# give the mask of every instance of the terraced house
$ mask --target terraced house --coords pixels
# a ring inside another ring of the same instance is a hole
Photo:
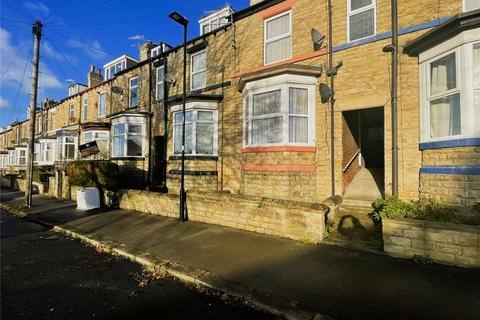
[[[309,0],[266,0],[251,2],[249,7],[236,12],[228,6],[201,19],[199,23],[200,35],[187,43],[187,67],[186,117],[181,116],[183,48],[148,42],[142,45],[139,60],[125,55],[105,64],[103,73],[91,66],[87,85],[75,85],[64,100],[43,107],[39,137],[38,165],[57,163],[79,158],[78,145],[96,139],[102,151],[97,157],[114,160],[129,177],[129,186],[177,194],[179,187],[182,124],[186,126],[186,188],[193,196],[189,210],[200,210],[196,219],[254,231],[299,238],[301,233],[295,227],[307,229],[318,222],[305,217],[332,194],[342,194],[346,203],[360,204],[392,194],[391,54],[383,51],[391,42],[391,8],[388,0],[333,0],[330,17],[327,1]],[[399,38],[398,97],[398,189],[400,198],[409,199],[431,196],[469,211],[480,198],[480,4],[478,0],[420,1],[400,1],[398,11]],[[19,165],[19,154],[9,152],[23,149],[12,141],[12,132],[21,126],[17,123],[1,133],[3,168]],[[156,206],[174,216],[174,205],[159,196],[152,203],[147,200],[129,204],[133,208],[143,210]],[[259,213],[253,209],[261,198],[277,200],[267,223],[256,222]],[[332,71],[336,71],[334,91],[335,102],[333,116],[319,89],[321,84],[329,84]],[[197,209],[209,202],[196,201],[212,197],[222,206]],[[227,198],[245,208],[240,214],[225,204]],[[289,220],[292,213],[301,214],[304,220]],[[329,20],[333,26],[329,39]],[[338,68],[328,70],[330,62]]]

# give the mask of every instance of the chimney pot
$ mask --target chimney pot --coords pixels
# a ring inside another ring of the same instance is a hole
[[[95,71],[95,67],[92,63],[90,67],[90,72],[94,72]]]

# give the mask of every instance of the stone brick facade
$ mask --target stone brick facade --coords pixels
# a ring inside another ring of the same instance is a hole
[[[407,258],[411,258],[415,256],[425,257],[441,263],[466,267],[480,267],[480,226],[475,226],[463,225],[426,221],[413,220],[407,219],[397,220],[382,218],[384,249],[386,253],[393,256]]]

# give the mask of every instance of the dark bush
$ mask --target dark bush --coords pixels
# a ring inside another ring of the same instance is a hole
[[[374,210],[369,216],[375,221],[380,221],[382,217],[397,219],[407,218],[421,220],[437,221],[454,223],[458,223],[476,225],[480,225],[480,215],[475,213],[471,214],[464,214],[459,212],[458,208],[441,202],[433,198],[423,199],[413,202],[406,202],[397,198],[392,198],[388,199],[377,199],[372,205]]]
[[[33,177],[33,181],[43,183],[48,183],[49,181],[49,177],[53,175],[47,172],[38,171],[34,171],[33,174],[32,179]]]
[[[104,190],[118,190],[119,170],[118,165],[112,162],[105,160],[91,160],[87,161],[83,160],[81,161],[76,161],[68,163],[66,167],[66,173],[68,177],[68,181],[70,185],[85,187],[95,187]]]

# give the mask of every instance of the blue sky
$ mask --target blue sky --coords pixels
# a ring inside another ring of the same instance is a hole
[[[161,39],[172,45],[181,44],[183,33],[181,27],[167,17],[171,11],[178,11],[190,20],[189,31],[189,39],[199,35],[198,19],[210,11],[223,7],[227,2],[219,0],[176,1],[172,0],[139,0],[135,1],[125,0],[45,0],[41,1],[27,0],[1,0],[0,5],[0,127],[4,127],[13,121],[25,119],[27,107],[30,101],[31,73],[31,63],[33,47],[33,41],[31,33],[31,25],[34,20],[39,19],[44,22],[43,37],[41,43],[41,53],[39,103],[46,97],[60,99],[65,97],[70,79],[85,84],[90,64],[100,67],[117,56],[128,54],[138,58],[137,41],[127,39],[136,35],[142,35],[147,39],[158,43]],[[237,10],[247,7],[250,0],[233,0],[228,2]]]

